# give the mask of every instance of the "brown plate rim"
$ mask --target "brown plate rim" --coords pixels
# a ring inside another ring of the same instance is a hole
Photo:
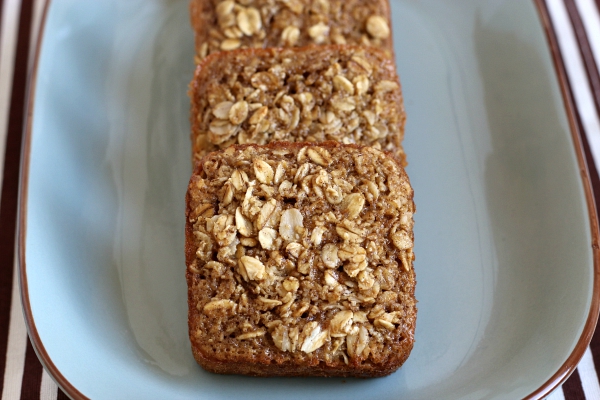
[[[27,87],[26,110],[26,122],[22,145],[21,156],[18,211],[17,216],[18,264],[18,273],[21,303],[28,334],[33,348],[43,366],[61,389],[70,397],[77,400],[89,400],[76,387],[69,382],[56,366],[46,351],[38,332],[34,321],[28,294],[28,285],[26,273],[25,246],[27,211],[27,203],[31,141],[33,121],[34,100],[41,49],[48,13],[50,8],[51,0],[45,0],[41,17],[38,37],[36,43],[32,73],[28,78]]]
[[[544,30],[562,95],[570,129],[574,149],[576,154],[587,205],[592,239],[591,244],[594,266],[592,299],[588,315],[581,335],[570,355],[556,372],[536,390],[528,395],[524,399],[543,399],[568,379],[575,370],[590,343],[596,328],[600,306],[600,255],[598,219],[596,203],[593,193],[588,164],[584,153],[582,139],[583,132],[578,128],[579,113],[575,102],[566,70],[566,66],[558,42],[557,34],[554,29],[546,0],[533,0],[537,8],[541,23]]]

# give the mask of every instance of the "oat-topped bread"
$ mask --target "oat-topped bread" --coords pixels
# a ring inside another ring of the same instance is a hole
[[[352,44],[382,48],[390,58],[393,52],[390,19],[390,11],[388,0],[209,0],[192,0],[190,6],[192,26],[195,32],[196,48],[196,62],[198,63],[209,54],[220,51],[242,48],[291,47],[298,46],[332,44]]]
[[[192,139],[193,150],[196,161],[209,152],[235,144],[257,143],[264,144],[274,141],[324,141],[329,140],[366,145],[396,153],[404,164],[404,152],[401,145],[403,137],[405,117],[400,83],[393,62],[377,49],[335,45],[285,49],[251,49],[213,54],[197,67],[194,80],[190,83]]]
[[[190,182],[187,195],[186,252],[190,336],[193,354],[200,365],[211,372],[272,376],[345,376],[370,377],[387,375],[403,364],[412,349],[416,318],[415,275],[413,268],[413,193],[407,176],[395,157],[372,148],[328,142],[316,144],[276,142],[266,146],[240,145],[209,154],[198,164]]]

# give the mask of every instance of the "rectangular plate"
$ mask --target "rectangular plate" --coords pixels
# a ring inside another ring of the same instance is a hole
[[[252,399],[283,398],[344,399],[519,398],[547,393],[576,366],[594,326],[599,294],[593,295],[595,256],[590,244],[598,238],[591,226],[589,188],[576,135],[571,134],[568,109],[562,96],[551,54],[535,4],[522,1],[479,0],[456,2],[392,0],[395,49],[408,117],[405,146],[418,211],[415,227],[419,308],[415,349],[400,371],[382,379],[261,379],[207,374],[195,362],[189,349],[184,256],[184,196],[190,173],[190,155],[187,86],[193,71],[193,37],[188,21],[187,0],[109,0],[103,1],[53,0],[49,7],[38,63],[32,119],[25,146],[20,217],[21,286],[28,328],[41,361],[66,392],[74,398],[236,398]]]

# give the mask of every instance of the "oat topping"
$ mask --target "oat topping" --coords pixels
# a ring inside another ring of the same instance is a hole
[[[293,46],[298,42],[300,35],[300,31],[297,27],[293,26],[288,26],[282,31],[281,38],[283,45],[288,46]]]
[[[275,140],[298,141],[318,141],[333,140],[347,144],[356,143],[394,152],[405,162],[401,144],[405,119],[400,86],[393,63],[377,49],[345,46],[323,46],[300,49],[269,49],[223,53],[209,57],[196,71],[196,76],[191,85],[192,107],[192,135],[194,155],[197,161],[208,152],[235,144],[265,144]],[[338,185],[318,185],[317,191],[323,192],[327,200],[336,204],[342,201]],[[327,166],[327,156],[311,149],[305,156],[320,166]]]
[[[264,147],[238,146],[205,157],[191,180],[188,192],[187,260],[192,322],[192,340],[215,349],[222,344],[242,354],[260,354],[266,347],[276,360],[310,360],[341,364],[369,362],[381,364],[394,357],[394,346],[412,339],[415,315],[413,257],[413,193],[405,173],[392,157],[372,148],[326,143],[317,145],[299,144],[272,144]],[[219,107],[217,114],[231,116],[235,103]]]
[[[367,20],[366,27],[367,31],[372,37],[380,39],[387,39],[390,35],[390,28],[387,21],[383,17],[376,15],[372,15]]]
[[[210,54],[222,50],[231,50],[239,48],[302,46],[314,44],[351,44],[376,47],[385,50],[389,57],[392,53],[392,46],[389,15],[389,6],[386,0],[277,0],[192,0],[191,5],[192,24],[196,33],[197,63]]]

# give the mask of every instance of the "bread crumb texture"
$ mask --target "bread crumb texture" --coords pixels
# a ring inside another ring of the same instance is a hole
[[[276,142],[265,146],[235,146],[208,155],[198,165],[190,181],[187,196],[186,255],[189,310],[189,332],[194,355],[201,365],[212,372],[263,375],[380,376],[394,371],[406,360],[412,348],[416,317],[415,278],[413,267],[413,192],[406,174],[395,157],[372,148],[328,142],[317,144]]]

